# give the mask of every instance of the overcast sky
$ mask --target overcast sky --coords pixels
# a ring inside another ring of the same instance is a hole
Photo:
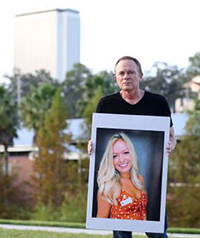
[[[33,0],[6,0],[0,10],[0,27],[1,31],[0,42],[0,76],[7,73],[10,74],[13,68],[13,26],[15,14],[35,10],[41,10],[51,8],[70,8],[80,11],[81,27],[81,63],[91,69],[94,74],[103,70],[112,70],[115,63],[119,57],[126,55],[134,56],[140,60],[144,71],[148,71],[153,64],[157,61],[165,62],[172,65],[177,65],[179,68],[188,66],[188,58],[200,50],[200,20],[199,16],[200,8],[200,0]]]

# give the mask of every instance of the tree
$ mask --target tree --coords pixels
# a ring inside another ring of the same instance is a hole
[[[183,86],[183,82],[182,77],[181,70],[178,69],[177,66],[171,66],[166,63],[162,62],[158,62],[152,67],[151,71],[155,73],[155,76],[151,76],[145,77],[143,81],[141,83],[141,87],[145,89],[162,95],[165,96],[170,106],[175,113],[175,100],[178,98],[183,97],[184,93]]]
[[[14,69],[13,76],[6,76],[9,80],[10,82],[8,86],[9,92],[10,90],[13,94],[16,101],[17,99],[18,95],[17,88],[18,90],[18,86],[20,86],[20,98],[26,97],[30,94],[31,90],[31,88],[37,88],[41,86],[43,84],[50,84],[56,86],[54,87],[58,86],[58,82],[55,79],[51,78],[50,74],[44,70],[43,69],[41,70],[35,71],[35,74],[27,73],[29,74],[22,74],[19,69]]]
[[[112,73],[110,72],[109,74],[107,71],[103,71],[99,73],[95,75],[94,74],[92,78],[88,78],[86,81],[84,89],[85,93],[84,97],[90,99],[94,96],[95,91],[100,85],[102,88],[103,94],[107,95],[112,93],[116,91],[118,88],[117,84]]]
[[[86,84],[82,86],[83,96],[78,102],[80,113],[82,116],[84,113],[85,109],[95,95],[98,87],[101,87],[102,92],[102,96],[110,94],[115,92],[119,89],[118,88],[116,81],[114,79],[113,74],[106,71],[103,71],[91,77],[92,78],[87,78],[85,83]],[[94,112],[96,108],[97,107],[94,107]],[[96,104],[98,102],[97,100]]]
[[[198,75],[200,75],[200,52],[197,52],[195,55],[189,58],[189,65],[186,71],[187,76],[189,77],[187,78],[191,78],[190,79]]]
[[[21,114],[23,121],[23,125],[29,129],[33,129],[36,137],[38,131],[44,124],[45,116],[48,111],[51,107],[52,99],[56,90],[55,86],[48,84],[44,84],[37,88],[31,87],[31,90],[29,95],[23,98],[20,106],[21,110]]]
[[[1,97],[0,104],[0,145],[4,145],[5,163],[5,172],[7,176],[8,174],[9,163],[8,158],[8,146],[12,146],[13,144],[13,139],[17,137],[17,130],[19,126],[19,122],[17,106],[15,101],[14,101],[12,93],[8,92],[5,88],[0,86],[0,99]]]
[[[36,190],[36,200],[45,204],[51,204],[55,208],[61,205],[64,198],[64,194],[66,190],[67,186],[68,170],[68,166],[65,159],[65,155],[67,143],[70,141],[70,135],[66,133],[67,123],[67,113],[61,95],[61,90],[57,89],[52,102],[51,108],[46,114],[43,126],[39,128],[36,139],[36,144],[39,149],[39,154],[36,158],[34,167],[36,172],[42,176],[34,178],[34,183]]]
[[[66,77],[63,83],[62,84],[62,92],[65,105],[69,113],[69,118],[74,118],[81,117],[78,106],[77,102],[83,98],[83,90],[82,90],[85,84],[87,79],[92,77],[92,74],[90,70],[85,66],[79,63],[74,65],[74,67],[71,71],[67,72]]]
[[[103,91],[101,86],[97,86],[99,87],[95,90],[94,95],[86,107],[83,113],[83,116],[85,120],[86,126],[87,130],[86,128],[85,137],[86,135],[89,139],[90,137],[91,132],[92,118],[92,114],[96,111],[96,107],[98,103],[98,102],[103,95]]]
[[[199,227],[200,225],[199,214],[200,206],[199,202],[200,198],[199,188],[200,184],[200,100],[196,100],[195,106],[193,110],[189,112],[189,118],[186,127],[186,133],[183,137],[178,145],[172,155],[171,162],[169,177],[169,181],[175,186],[169,188],[169,193],[172,197],[172,199],[168,201],[168,208],[170,215],[170,221],[173,226],[192,227]]]
[[[17,106],[12,94],[4,87],[0,85],[0,143],[4,148],[4,158],[6,162],[2,163],[0,154],[0,189],[1,193],[0,200],[0,214],[1,218],[10,218],[20,214],[19,210],[17,214],[17,208],[20,203],[18,199],[17,193],[22,190],[13,185],[16,179],[16,175],[14,173],[10,174],[9,169],[9,158],[8,147],[13,145],[13,141],[17,136],[17,130],[19,127],[19,122]]]
[[[103,71],[97,74],[93,75],[89,69],[83,65],[81,64],[75,64],[73,70],[69,71],[66,76],[66,78],[62,85],[62,92],[64,95],[64,99],[67,107],[69,111],[69,117],[72,118],[81,117],[83,116],[83,112],[90,100],[94,95],[95,91],[98,87],[99,86],[101,86],[104,94],[109,94],[114,92],[117,88],[115,80],[113,78],[113,74],[106,71]]]

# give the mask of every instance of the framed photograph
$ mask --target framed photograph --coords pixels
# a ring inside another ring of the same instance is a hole
[[[90,159],[89,178],[87,209],[86,228],[92,229],[115,230],[139,232],[149,232],[160,233],[164,232],[166,200],[167,182],[168,157],[166,149],[169,139],[170,117],[144,116],[93,113],[92,132],[91,138],[93,147]],[[125,191],[121,184],[125,184],[120,176],[125,174],[125,170],[127,165],[131,166],[128,171],[132,173],[131,178],[135,176],[135,180],[140,182],[133,182],[136,194],[141,194],[136,197]],[[123,160],[120,153],[116,152],[117,144],[122,140],[128,151],[123,152],[123,156],[130,157],[130,162],[122,162],[118,165],[116,161]],[[114,178],[119,178],[116,183]]]

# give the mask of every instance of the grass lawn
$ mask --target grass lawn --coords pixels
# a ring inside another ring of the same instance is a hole
[[[57,222],[43,221],[25,220],[18,220],[4,219],[0,219],[0,224],[20,225],[35,226],[44,226],[53,227],[72,228],[80,228],[85,229],[86,225],[85,223],[66,222]],[[196,234],[200,235],[200,228],[182,228],[176,227],[178,228],[173,227],[169,227],[167,230],[168,233],[191,234]]]
[[[65,233],[54,232],[42,231],[37,231],[23,230],[5,229],[0,228],[0,238],[112,238],[112,235],[95,235],[97,234],[92,235],[80,233],[79,234]],[[145,236],[132,236],[135,238],[145,238]]]
[[[64,232],[63,233],[47,231],[39,231],[23,230],[5,229],[0,228],[0,238],[112,238],[112,235],[99,235],[93,234],[95,235],[83,234],[84,233],[75,234]],[[134,235],[133,234],[133,238],[144,238],[147,236],[138,235],[140,236]],[[187,236],[184,236],[184,238],[187,238]],[[177,238],[175,237],[173,236],[173,238]],[[170,233],[169,236],[170,238]]]
[[[61,233],[57,232],[41,231],[23,230],[5,229],[0,228],[0,238],[112,238],[112,235],[99,235],[93,234],[95,235],[87,234],[80,233],[78,234],[74,234],[65,232]],[[140,236],[142,235],[136,236],[138,235],[133,235],[133,238],[144,238],[147,236]],[[187,238],[186,236],[183,238]],[[173,238],[175,238],[174,236]],[[170,235],[169,236],[170,238]]]
[[[5,229],[1,229],[0,227],[0,238],[112,238],[112,236],[91,235],[85,234],[81,234],[63,233],[56,232],[40,231],[23,230]]]

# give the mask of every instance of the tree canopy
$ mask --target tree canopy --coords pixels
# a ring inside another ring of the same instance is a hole
[[[84,85],[85,87],[86,80],[92,77],[92,73],[91,72],[88,68],[81,64],[75,64],[73,69],[71,71],[67,72],[66,77],[61,86],[62,88],[63,99],[65,103],[66,109],[67,107],[68,113],[70,118],[76,118],[81,117],[80,111],[78,105],[78,101],[82,100],[83,98],[84,90],[83,92]]]
[[[160,62],[156,62],[151,69],[152,72],[154,72],[154,75],[145,77],[141,83],[141,87],[146,90],[148,90],[152,92],[160,94],[166,97],[167,100],[172,111],[175,112],[175,100],[178,98],[183,97],[184,93],[182,75],[181,69],[180,71],[177,66],[173,66],[166,64],[168,63]]]
[[[8,86],[9,92],[10,90],[13,94],[16,101],[18,96],[18,94],[17,90],[20,90],[20,97],[22,98],[28,96],[31,91],[31,88],[37,88],[41,86],[43,84],[50,84],[56,86],[58,86],[58,82],[55,79],[51,78],[50,74],[46,71],[43,69],[36,71],[35,70],[35,74],[30,73],[24,74],[21,73],[20,70],[16,69],[14,69],[13,76],[8,76],[10,75],[5,76],[9,79],[10,82]],[[17,88],[21,87],[20,88],[20,89]]]
[[[194,56],[190,57],[189,58],[189,67],[188,65],[187,70],[186,72],[189,79],[190,77],[190,79],[198,75],[200,75],[200,52],[197,52]]]
[[[70,135],[65,132],[67,127],[67,113],[61,96],[60,89],[57,89],[54,96],[52,100],[52,104],[50,110],[46,113],[43,126],[39,128],[36,138],[36,144],[39,150],[39,153],[36,159],[34,167],[36,172],[42,176],[38,177],[36,176],[34,177],[36,192],[36,199],[41,202],[45,204],[51,204],[55,207],[58,207],[62,202],[64,198],[64,194],[66,190],[68,173],[66,159],[64,156],[67,150],[66,146],[70,139]]]
[[[168,204],[168,208],[171,218],[174,218],[170,221],[174,226],[178,225],[184,227],[199,227],[200,225],[199,215],[200,205],[199,201],[200,199],[199,187],[200,185],[200,124],[200,100],[196,100],[195,106],[193,110],[189,112],[189,118],[187,122],[186,129],[186,133],[178,144],[175,150],[172,155],[170,162],[169,178],[170,184],[173,184],[173,186],[169,188],[169,194],[172,194],[172,199]]]
[[[12,93],[11,93],[3,87],[1,85],[0,88],[0,136],[0,145],[4,145],[5,156],[5,160],[6,174],[8,174],[8,150],[7,152],[8,146],[13,146],[13,139],[17,137],[17,130],[19,127],[18,109],[15,101],[14,100]]]
[[[31,87],[29,95],[23,98],[20,106],[22,119],[23,119],[23,125],[29,129],[33,129],[35,134],[36,135],[38,131],[44,124],[45,116],[48,111],[51,107],[52,99],[56,90],[56,89],[53,85],[49,84],[44,84],[39,87],[40,88]]]

